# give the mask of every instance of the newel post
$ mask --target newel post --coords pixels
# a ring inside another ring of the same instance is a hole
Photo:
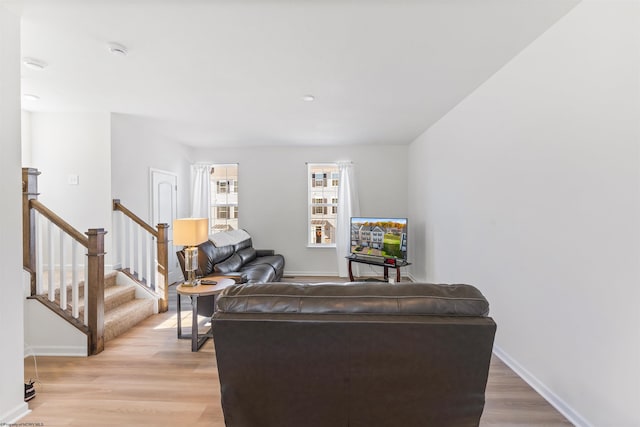
[[[91,334],[89,354],[98,354],[104,350],[104,242],[104,236],[107,232],[102,228],[90,229],[85,233],[88,237],[88,249],[87,253],[88,261],[88,277],[86,278],[88,286],[88,297],[87,301],[88,319],[88,326]]]
[[[168,309],[168,304],[169,296],[168,292],[169,282],[168,272],[169,274],[168,257],[168,231],[169,225],[165,223],[157,224],[157,230],[158,234],[157,241],[157,254],[158,258],[157,265],[158,276],[157,283],[157,292],[161,293],[162,298],[159,303],[159,312],[166,312]]]
[[[30,295],[36,295],[36,279],[35,275],[36,267],[36,258],[35,211],[30,208],[30,200],[37,199],[38,195],[37,186],[37,178],[40,173],[36,168],[22,168],[22,219],[23,241],[23,266],[30,274]]]

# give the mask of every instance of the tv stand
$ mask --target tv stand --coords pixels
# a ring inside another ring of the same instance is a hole
[[[384,280],[386,283],[389,279],[389,268],[394,268],[396,271],[396,283],[401,281],[400,268],[410,265],[411,263],[405,261],[399,260],[395,260],[395,263],[388,263],[382,258],[367,258],[351,255],[346,257],[348,261],[348,268],[349,278],[351,282],[355,281],[352,271],[352,264],[353,262],[366,264],[371,265],[380,266],[384,268]]]

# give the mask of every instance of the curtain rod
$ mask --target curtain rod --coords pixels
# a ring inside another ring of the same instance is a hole
[[[345,163],[354,164],[354,162],[352,161],[337,161],[335,162],[305,162],[306,165],[311,164],[321,165],[325,165],[341,163]]]

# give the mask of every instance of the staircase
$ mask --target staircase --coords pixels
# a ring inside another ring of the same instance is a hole
[[[126,283],[127,279],[118,279],[119,272],[113,272],[105,275],[104,302],[104,341],[107,342],[115,338],[128,330],[143,320],[158,312],[157,311],[155,299],[143,298],[136,298],[136,284]],[[78,290],[80,295],[78,309],[80,318],[84,318],[84,284],[81,283]],[[56,304],[60,303],[59,291],[56,289]],[[67,300],[71,302],[71,290],[67,290]],[[68,314],[71,315],[72,308],[70,305],[67,309]]]
[[[116,254],[113,265],[119,271],[105,275],[105,235],[109,232],[103,228],[92,228],[83,233],[75,228],[38,200],[37,176],[41,173],[36,168],[22,168],[23,210],[23,268],[28,276],[25,281],[29,299],[37,300],[87,337],[87,356],[103,352],[105,342],[113,339],[152,314],[166,311],[168,307],[168,224],[157,224],[155,229],[146,223],[121,204],[118,199],[113,200],[114,221],[117,232],[113,232],[113,244]],[[40,341],[46,342],[49,337],[43,336]],[[63,332],[68,339],[72,333]],[[67,326],[61,326],[60,331],[66,330]]]

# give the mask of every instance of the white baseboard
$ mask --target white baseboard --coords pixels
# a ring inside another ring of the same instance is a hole
[[[577,427],[592,427],[594,426],[585,419],[565,402],[525,368],[505,352],[498,346],[494,345],[493,353],[528,384],[550,404],[562,414],[566,418]]]
[[[313,272],[305,271],[301,272],[295,271],[286,271],[283,273],[283,277],[290,276],[305,276],[314,277],[318,276],[333,277],[338,277],[338,271],[322,272]],[[357,277],[379,277],[382,275],[375,272],[367,272],[363,274],[362,273]]]
[[[294,271],[286,271],[283,273],[283,277],[292,276],[309,276],[313,277],[318,276],[336,276],[337,278],[338,273],[335,271],[328,272],[324,272]]]
[[[18,422],[17,421],[31,412],[26,402],[22,402],[11,410],[4,413],[0,415],[0,426],[8,425],[6,426],[13,425],[18,425],[14,423]]]
[[[86,346],[26,346],[25,349],[25,358],[32,356],[60,356],[83,357],[87,357],[87,350]]]

